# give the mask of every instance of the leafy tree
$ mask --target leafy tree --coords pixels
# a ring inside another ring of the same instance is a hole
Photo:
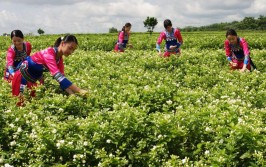
[[[223,30],[227,30],[231,28],[238,30],[265,30],[266,28],[266,16],[261,15],[256,19],[253,17],[246,17],[241,21],[235,21],[227,23],[228,22],[222,23],[217,23],[209,25],[197,27],[188,26],[182,29],[184,31],[207,31],[214,30],[218,31]]]
[[[246,29],[256,29],[258,26],[254,17],[245,17],[242,22],[242,26],[244,26],[241,28]]]
[[[264,16],[260,15],[257,21],[257,23],[259,27],[259,29],[264,30],[266,30],[266,16]]]
[[[150,36],[152,34],[153,30],[157,24],[158,22],[156,18],[154,17],[147,17],[145,21],[142,23],[144,23],[144,27],[146,27],[147,28],[149,33],[150,33]]]
[[[41,35],[45,33],[44,30],[43,31],[40,27],[37,31],[39,35],[40,34]]]
[[[109,28],[109,33],[117,33],[118,32],[117,28],[111,27],[113,28]]]

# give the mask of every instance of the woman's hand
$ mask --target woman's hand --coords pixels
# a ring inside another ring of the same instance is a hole
[[[161,50],[158,51],[159,56],[163,56]]]
[[[250,72],[248,69],[243,67],[243,68],[239,70],[241,73],[248,72]]]
[[[242,69],[239,71],[242,73],[246,71],[250,71],[247,69],[247,65],[245,64],[244,64]]]
[[[133,45],[132,44],[128,44],[129,48],[133,48]]]
[[[81,89],[75,85],[73,83],[71,86],[64,90],[66,91],[71,95],[76,95],[87,96],[88,95],[88,91],[86,90]]]
[[[231,61],[230,64],[232,67],[237,67],[238,64]]]
[[[169,48],[172,50],[176,48],[177,48],[177,46],[171,45]]]
[[[90,93],[86,90],[80,89],[81,90],[77,93],[82,96],[86,96]]]

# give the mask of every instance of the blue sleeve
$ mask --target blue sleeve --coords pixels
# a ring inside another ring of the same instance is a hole
[[[247,65],[249,60],[249,55],[247,55],[246,57],[245,55],[244,64]]]
[[[66,89],[73,84],[72,83],[72,82],[67,79],[62,73],[59,72],[55,74],[54,79],[56,79],[56,80],[60,85],[61,89],[65,90]]]
[[[157,42],[156,44],[156,50],[159,51],[160,51],[160,46]]]
[[[232,58],[231,57],[227,57],[227,59],[230,63],[232,60]]]
[[[12,74],[15,72],[13,67],[11,66],[8,67],[8,71],[11,75]]]

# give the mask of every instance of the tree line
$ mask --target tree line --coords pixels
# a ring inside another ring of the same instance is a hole
[[[232,28],[238,30],[266,30],[266,16],[261,15],[257,18],[253,17],[245,17],[243,20],[239,21],[216,23],[210,25],[200,26],[199,27],[189,26],[182,28],[178,28],[184,31],[188,32],[193,31],[220,31],[227,30]],[[143,21],[144,26],[151,35],[153,31],[153,30],[157,24],[158,23],[157,18],[153,17],[147,17],[146,20]],[[115,28],[113,27],[109,29],[109,33],[115,33],[119,31]]]
[[[37,32],[40,36],[41,35],[45,33],[45,31],[40,28],[37,30]],[[34,36],[34,34],[33,33],[29,33],[24,35],[30,36]],[[10,36],[10,33],[3,33],[3,36]]]
[[[184,28],[181,28],[182,31],[188,31],[186,32],[195,31],[215,31],[226,30],[232,28],[238,30],[266,30],[266,16],[260,15],[257,19],[253,17],[246,17],[242,20],[241,21],[237,21],[221,23],[217,23],[209,25],[196,27],[192,26],[188,26]]]

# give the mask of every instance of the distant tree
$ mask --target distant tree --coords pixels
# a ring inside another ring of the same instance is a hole
[[[147,28],[149,33],[150,33],[150,36],[152,34],[153,30],[158,23],[157,19],[154,17],[147,17],[145,21],[142,23],[144,23],[144,27],[146,27]]]
[[[190,32],[198,30],[197,29],[197,27],[189,26],[186,27],[180,30],[187,32]]]
[[[44,30],[43,31],[40,27],[37,31],[39,35],[40,34],[41,35],[45,33]]]
[[[113,28],[109,28],[109,33],[117,33],[118,32],[117,28],[111,27]]]
[[[227,30],[232,28],[238,30],[266,30],[266,16],[261,15],[256,19],[253,17],[246,17],[241,21],[237,21],[221,23],[214,23],[214,24],[197,27],[194,27],[188,26],[182,29],[182,30],[187,31],[194,31],[192,30],[199,31],[204,31],[219,30],[217,31],[223,30]]]
[[[30,32],[31,33],[27,33],[26,36],[34,36],[34,33]]]
[[[256,29],[258,26],[254,17],[245,17],[242,22],[242,26],[244,26],[241,28],[246,29]]]
[[[266,16],[263,16],[261,14],[257,20],[257,23],[259,27],[260,30],[266,30]]]

